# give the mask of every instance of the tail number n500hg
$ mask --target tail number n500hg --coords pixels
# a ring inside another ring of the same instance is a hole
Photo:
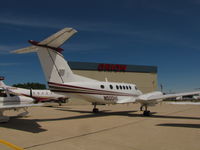
[[[117,101],[118,100],[117,96],[104,96],[104,100],[109,101]]]

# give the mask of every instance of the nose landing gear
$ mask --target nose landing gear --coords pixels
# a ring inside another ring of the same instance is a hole
[[[143,111],[143,117],[144,116],[150,116],[151,114],[149,110],[147,108],[149,107],[147,105],[143,105],[140,107],[140,111],[142,111]],[[145,107],[145,108],[144,112],[143,110],[143,107]]]

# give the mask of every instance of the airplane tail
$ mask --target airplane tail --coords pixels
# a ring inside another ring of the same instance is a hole
[[[77,32],[75,29],[69,28],[65,28],[40,42],[32,41],[34,40],[29,40],[29,42],[34,46],[31,46],[17,50],[16,50],[11,53],[19,53],[17,54],[26,53],[35,52],[37,53],[44,72],[45,74],[46,79],[49,84],[60,83],[60,84],[68,82],[82,81],[86,81],[91,80],[89,81],[93,80],[88,78],[73,74],[73,73],[68,64],[61,53],[63,49],[59,47],[66,42],[69,38]]]
[[[59,83],[63,83],[67,82],[74,81],[74,75],[67,62],[61,53],[62,49],[59,47],[65,42],[73,35],[77,32],[77,31],[71,28],[65,28],[63,29],[40,42],[32,41],[34,40],[29,40],[29,42],[34,46],[31,46],[17,50],[11,52],[14,53],[19,53],[17,54],[26,53],[35,52],[37,53],[44,72],[45,74],[46,79],[48,82]]]

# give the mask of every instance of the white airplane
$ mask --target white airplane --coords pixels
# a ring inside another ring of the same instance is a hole
[[[9,110],[16,110],[23,109],[26,111],[18,115],[20,116],[24,116],[28,114],[28,112],[26,108],[29,107],[37,106],[41,106],[41,104],[33,104],[35,100],[32,98],[24,96],[20,96],[11,94],[9,92],[2,88],[0,91],[0,122],[6,122],[10,119],[9,118],[8,116],[4,116],[3,113],[4,111]]]
[[[40,90],[30,89],[30,90],[22,88],[14,87],[5,85],[3,81],[1,81],[5,79],[4,78],[0,78],[0,88],[3,88],[7,90],[10,94],[14,94],[14,95],[30,97],[34,99],[34,103],[43,102],[55,102],[59,103],[60,106],[62,104],[60,103],[65,103],[68,99],[69,98],[65,95],[62,95],[51,91],[49,90]]]
[[[140,103],[141,105],[140,110],[143,110],[143,106],[145,109],[142,115],[149,116],[151,112],[148,110],[148,106],[153,106],[158,103],[167,98],[188,95],[199,94],[200,91],[196,92],[181,93],[164,95],[161,91],[156,91],[144,94],[137,88],[135,84],[124,83],[114,82],[107,82],[109,81],[104,82],[74,74],[70,68],[67,62],[61,53],[63,49],[59,47],[73,35],[78,31],[71,28],[64,28],[46,39],[40,42],[32,41],[34,40],[28,40],[33,46],[28,47],[13,51],[13,53],[22,53],[37,52],[39,58],[47,81],[49,86],[50,90],[54,92],[64,94],[71,97],[78,97],[85,100],[90,102],[94,105],[93,112],[96,113],[98,112],[98,108],[96,108],[96,105],[101,104],[113,104],[136,103]]]

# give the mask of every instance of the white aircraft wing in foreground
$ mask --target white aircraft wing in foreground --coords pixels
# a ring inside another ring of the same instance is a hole
[[[156,104],[166,98],[181,96],[195,94],[199,94],[200,91],[196,92],[191,92],[175,94],[163,95],[163,93],[158,91],[153,92],[144,94],[137,88],[135,84],[128,83],[112,82],[107,82],[109,81],[104,82],[78,75],[73,73],[70,67],[61,52],[63,50],[59,47],[73,35],[78,31],[71,28],[65,28],[54,34],[45,40],[41,42],[29,41],[35,48],[32,47],[32,46],[17,50],[13,52],[18,54],[23,53],[35,52],[37,53],[47,81],[49,86],[50,90],[54,92],[64,94],[71,97],[80,97],[80,98],[90,102],[94,105],[93,112],[99,112],[95,105],[102,104],[111,104],[134,103],[136,102],[141,104],[141,111],[144,106],[145,108],[143,115],[150,115],[150,111],[146,110],[148,106],[152,106]]]
[[[24,109],[25,111],[25,112],[20,114],[20,116],[23,116],[28,114],[28,111],[25,109],[28,107],[41,106],[41,104],[33,104],[34,100],[35,99],[29,98],[31,97],[20,96],[9,94],[9,93],[5,91],[1,91],[0,94],[0,122],[7,122],[9,119],[9,117],[3,115],[3,112],[6,110],[15,110]]]

